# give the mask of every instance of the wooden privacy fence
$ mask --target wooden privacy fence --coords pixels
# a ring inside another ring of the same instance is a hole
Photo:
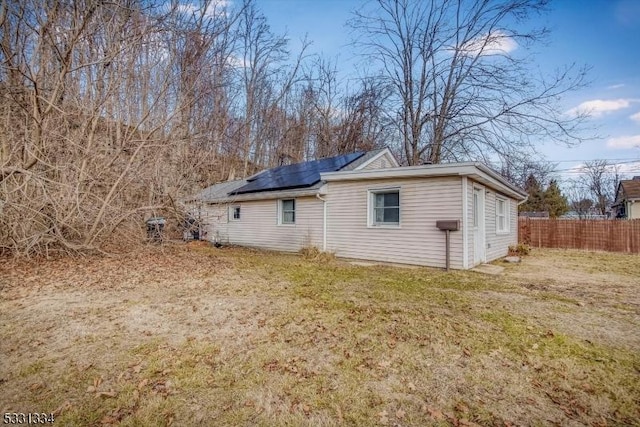
[[[534,247],[582,249],[586,250],[599,250],[615,252],[621,252],[640,253],[640,219],[630,220],[594,220],[534,218],[519,218],[519,242],[528,244]]]

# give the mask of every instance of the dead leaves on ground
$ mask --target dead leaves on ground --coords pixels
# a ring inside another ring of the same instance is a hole
[[[86,392],[92,394],[96,397],[107,398],[112,398],[117,396],[117,392],[110,388],[105,390],[100,387],[104,381],[103,377],[97,377],[93,379],[92,385],[87,386]]]
[[[177,392],[170,377],[172,369],[152,370],[143,362],[130,363],[117,377],[112,379],[101,376],[94,377],[86,388],[85,392],[97,400],[116,399],[116,407],[107,411],[100,420],[101,425],[117,425],[126,418],[136,414],[143,400],[156,396],[165,399]],[[174,417],[173,413],[163,414],[165,425],[172,425]],[[72,406],[67,406],[60,410],[69,410]]]
[[[346,307],[340,306],[339,318],[325,317],[326,306],[313,306],[307,311],[291,312],[282,316],[258,309],[248,310],[248,315],[232,320],[261,331],[260,339],[252,339],[250,348],[261,356],[248,362],[251,369],[262,372],[267,381],[281,375],[288,384],[296,384],[291,390],[274,397],[273,412],[294,414],[312,419],[316,413],[333,411],[333,420],[348,423],[352,415],[347,408],[329,404],[324,407],[305,395],[307,386],[322,388],[318,394],[334,393],[341,385],[353,386],[341,378],[328,384],[314,384],[330,375],[339,376],[344,372],[364,387],[372,383],[381,388],[370,393],[385,401],[358,407],[369,422],[391,425],[425,425],[434,424],[468,426],[479,421],[478,414],[493,406],[480,401],[458,402],[448,396],[432,406],[420,406],[423,399],[427,400],[434,382],[407,374],[408,371],[422,373],[411,366],[411,358],[402,358],[409,351],[428,358],[434,348],[448,353],[445,363],[431,362],[436,367],[475,369],[483,360],[493,358],[501,371],[519,373],[524,371],[534,393],[523,396],[522,405],[559,411],[555,419],[598,423],[597,409],[586,408],[586,395],[597,396],[602,392],[597,378],[582,378],[542,364],[536,357],[546,350],[545,339],[562,339],[562,332],[526,324],[529,340],[525,349],[515,357],[496,357],[471,341],[459,338],[469,333],[469,326],[452,318],[441,319],[438,312],[407,316],[407,310],[400,313],[391,306],[350,300]],[[216,283],[208,278],[218,266],[214,259],[209,266],[200,258],[180,255],[175,257],[164,253],[148,253],[122,265],[121,260],[99,259],[69,262],[62,260],[51,262],[53,280],[45,276],[46,267],[37,271],[24,268],[10,278],[14,288],[4,291],[8,298],[18,297],[18,291],[28,294],[39,286],[53,286],[62,269],[70,277],[59,285],[121,291],[135,289],[153,292],[173,279],[170,289],[181,289],[175,296],[181,300],[185,311],[207,315],[206,308],[190,297],[193,291]],[[120,375],[97,368],[83,374],[77,390],[94,409],[104,425],[117,424],[138,411],[151,400],[165,399],[177,393],[180,400],[191,391],[184,383],[175,383],[175,358],[188,358],[187,363],[214,370],[219,361],[200,354],[168,354],[177,349],[169,348],[157,353],[135,353],[144,360],[161,354],[163,365],[155,370],[141,360],[122,368]],[[281,421],[257,399],[248,396],[238,402],[226,401],[220,404],[219,411],[233,413],[246,407],[251,415],[267,413],[258,422]],[[95,318],[95,312],[70,306],[68,316],[76,320],[88,321]],[[427,319],[436,327],[413,330],[407,318],[419,322]],[[138,302],[126,293],[127,299],[121,299],[106,309]],[[46,386],[29,379],[31,392],[40,394]],[[233,279],[254,278],[247,270],[232,273]],[[174,423],[175,413],[160,414],[164,424]],[[564,390],[548,379],[553,376],[569,384]],[[205,383],[212,388],[218,387],[216,376],[207,376]],[[388,392],[410,397],[387,402]],[[510,426],[510,422],[498,418],[486,424]],[[314,363],[326,353],[330,356],[326,365]],[[60,406],[60,412],[80,409],[67,405]],[[449,306],[445,312],[455,317],[455,307]],[[108,313],[107,320],[118,317],[118,313]],[[271,282],[271,275],[265,273],[261,278]],[[153,335],[150,330],[139,331],[143,335]],[[185,277],[198,279],[184,284]],[[20,300],[14,307],[25,308]],[[223,295],[232,295],[226,287]],[[526,365],[521,358],[526,358],[531,363]],[[76,406],[81,402],[71,399]]]
[[[425,423],[429,424],[436,423],[445,423],[457,427],[478,427],[481,425],[464,417],[460,417],[451,412],[445,412],[427,405],[423,405],[421,411],[424,418],[420,418],[419,423]],[[402,426],[405,421],[408,421],[409,417],[407,413],[404,409],[400,408],[394,411],[382,410],[376,414],[378,424],[385,426]],[[511,423],[505,422],[505,426]],[[416,423],[414,419],[411,424]]]
[[[45,286],[53,286],[59,289],[71,287],[76,288],[90,287],[97,290],[108,290],[120,287],[128,287],[136,285],[152,286],[171,280],[178,282],[184,281],[185,271],[194,277],[201,278],[209,277],[215,272],[232,268],[232,260],[219,257],[207,257],[207,262],[202,262],[202,257],[191,254],[188,246],[176,245],[162,247],[146,247],[132,254],[118,255],[107,257],[97,255],[79,258],[64,257],[48,260],[36,259],[2,260],[0,264],[0,275],[4,276],[7,289],[14,289],[22,291],[26,289],[35,290]]]
[[[307,359],[300,357],[293,357],[283,361],[277,359],[273,359],[263,364],[263,370],[270,372],[279,372],[279,373],[292,375],[299,379],[308,379],[315,376],[317,376],[321,373],[316,369],[307,367],[308,364]]]

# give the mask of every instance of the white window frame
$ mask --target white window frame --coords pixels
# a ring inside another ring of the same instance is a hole
[[[240,221],[241,217],[241,206],[237,205],[235,205],[229,207],[229,220],[232,221]],[[235,218],[235,214],[237,208],[238,212],[238,218]]]
[[[496,234],[506,234],[510,233],[510,206],[509,199],[498,196],[496,198],[495,207],[496,229]],[[500,205],[504,206],[504,212],[501,212]],[[500,226],[500,221],[503,217],[503,227]]]
[[[277,210],[278,216],[277,224],[281,226],[296,226],[296,198],[287,198],[285,199],[278,199],[278,208]],[[285,201],[289,201],[289,200],[293,201],[293,210],[288,212],[293,212],[293,222],[284,222],[284,215],[285,211],[283,206]]]
[[[393,229],[401,228],[401,219],[402,215],[401,204],[401,200],[402,196],[400,186],[391,188],[369,189],[367,196],[367,227],[370,228],[395,228]],[[398,193],[398,223],[377,223],[375,220],[375,196],[378,194],[386,194],[388,193]]]

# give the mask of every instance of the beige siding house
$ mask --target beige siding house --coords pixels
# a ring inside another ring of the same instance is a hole
[[[442,220],[458,220],[459,230],[450,232],[450,264],[452,268],[466,269],[507,255],[508,246],[517,243],[517,204],[526,199],[526,195],[495,172],[480,163],[464,163],[400,167],[391,153],[385,149],[362,154],[354,160],[346,158],[335,167],[323,168],[309,185],[292,187],[297,180],[290,178],[301,170],[317,168],[317,164],[310,162],[272,170],[271,177],[259,174],[246,180],[233,181],[212,186],[200,193],[195,199],[198,214],[206,232],[206,238],[217,242],[284,251],[295,251],[311,246],[334,253],[337,257],[438,267],[445,267],[445,232],[437,228],[436,222]],[[282,178],[287,185],[271,185]],[[261,178],[268,190],[259,188]]]
[[[237,202],[226,204],[204,204],[200,209],[200,218],[203,223],[207,239],[229,244],[283,251],[297,251],[306,246],[322,246],[323,220],[322,202],[313,196],[295,197],[296,220],[294,224],[277,224],[278,204],[275,200],[258,200]],[[236,213],[240,209],[240,216]]]
[[[616,200],[613,206],[613,215],[615,218],[630,219],[640,219],[640,176],[635,176],[630,180],[621,180],[618,184],[616,195]]]

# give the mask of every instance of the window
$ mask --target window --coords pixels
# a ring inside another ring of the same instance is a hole
[[[370,194],[370,226],[400,226],[400,206],[399,199],[400,193],[398,189],[391,190],[371,191]]]
[[[240,206],[236,206],[231,208],[232,212],[231,215],[231,219],[236,221],[241,219],[241,210]]]
[[[473,227],[478,227],[479,225],[479,197],[476,191],[474,191],[473,194]]]
[[[501,233],[508,233],[510,228],[509,211],[509,204],[507,200],[500,198],[496,198],[496,232]]]
[[[285,199],[280,201],[280,211],[279,224],[295,224],[295,199]]]

